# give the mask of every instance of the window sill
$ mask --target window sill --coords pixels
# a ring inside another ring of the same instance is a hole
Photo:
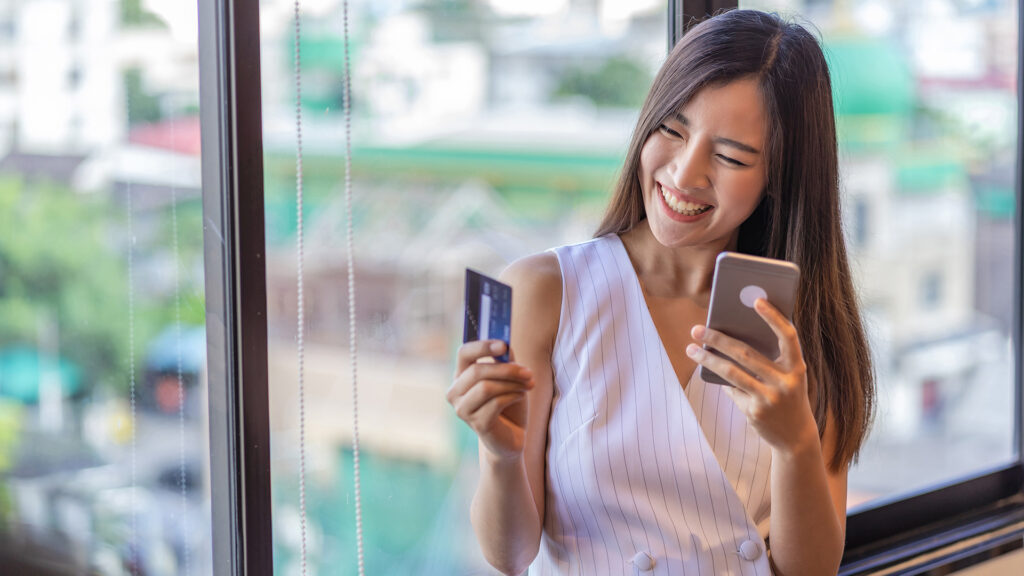
[[[958,516],[919,530],[892,538],[887,542],[848,551],[846,559],[838,574],[842,576],[858,576],[870,574],[875,576],[928,574],[938,576],[952,573],[1024,547],[1024,495],[1019,494],[993,505],[988,509]]]

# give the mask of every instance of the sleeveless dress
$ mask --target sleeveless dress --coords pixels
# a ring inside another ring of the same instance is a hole
[[[720,386],[705,384],[696,371],[683,391],[648,311],[637,276],[621,241],[615,234],[555,249],[563,279],[561,315],[552,358],[555,390],[551,408],[547,454],[545,519],[539,553],[529,570],[530,576],[635,574],[771,576],[765,547],[770,507],[769,475],[772,452]]]

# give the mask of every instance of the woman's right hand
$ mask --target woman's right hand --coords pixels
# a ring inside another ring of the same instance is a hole
[[[486,448],[496,459],[513,460],[521,457],[524,449],[527,412],[526,392],[535,386],[529,369],[512,361],[507,363],[479,361],[505,353],[506,344],[499,340],[465,342],[458,350],[456,370],[453,383],[447,393],[447,400],[453,406],[458,417],[465,421],[476,433]]]

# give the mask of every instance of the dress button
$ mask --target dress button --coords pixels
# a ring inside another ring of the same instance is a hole
[[[631,559],[630,563],[634,565],[638,569],[643,572],[652,571],[656,563],[653,557],[648,553],[644,551],[639,552]]]
[[[741,543],[739,549],[739,554],[744,560],[753,561],[759,558],[762,552],[761,547],[759,544],[751,540],[746,540]]]

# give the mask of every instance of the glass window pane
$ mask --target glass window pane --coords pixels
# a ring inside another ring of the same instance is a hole
[[[1013,318],[1015,167],[1017,160],[1017,3],[1008,0],[952,1],[830,1],[748,0],[740,6],[799,15],[819,31],[830,63],[840,140],[840,160],[849,247],[876,364],[879,395],[877,421],[859,462],[850,472],[850,506],[959,479],[1011,461],[1014,457],[1014,358],[1010,340]]]
[[[608,2],[437,0],[417,2],[351,2],[350,22],[353,101],[353,183],[363,525],[367,574],[490,574],[469,524],[469,508],[478,470],[476,437],[445,401],[456,349],[461,342],[464,274],[467,266],[495,276],[516,257],[592,236],[623,158],[639,106],[666,51],[667,4],[661,0]],[[305,3],[301,29],[304,174],[304,263],[307,550],[314,570],[334,574],[356,573],[351,390],[348,333],[344,187],[343,24],[340,2]],[[261,1],[269,341],[276,572],[297,573],[302,545],[299,492],[296,229],[294,25],[290,1]]]
[[[0,3],[0,565],[5,573],[38,573],[212,575],[208,446],[196,3],[174,1],[15,0]]]

